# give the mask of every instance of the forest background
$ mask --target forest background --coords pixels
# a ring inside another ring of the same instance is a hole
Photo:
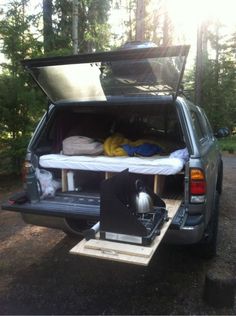
[[[47,108],[47,99],[35,85],[30,77],[23,70],[20,61],[26,58],[69,55],[79,53],[103,51],[118,48],[128,41],[140,40],[153,42],[160,46],[184,44],[192,44],[190,60],[184,79],[184,93],[194,102],[201,105],[207,113],[214,130],[225,125],[233,133],[236,124],[236,23],[229,29],[217,15],[206,14],[219,2],[229,10],[234,12],[233,1],[228,0],[215,2],[208,0],[202,1],[166,0],[35,0],[0,0],[0,52],[2,56],[0,66],[0,173],[19,173],[20,171],[27,144],[38,121]],[[185,29],[180,28],[181,22],[185,22]],[[196,23],[189,23],[195,19]],[[186,8],[191,6],[191,11]]]

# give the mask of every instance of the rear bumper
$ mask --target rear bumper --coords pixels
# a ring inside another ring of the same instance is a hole
[[[48,201],[44,200],[36,203],[12,204],[8,202],[3,203],[2,208],[4,210],[12,211],[21,213],[23,219],[25,223],[34,225],[63,230],[64,232],[71,233],[74,235],[81,235],[81,229],[85,230],[85,223],[90,223],[97,222],[99,218],[100,214],[100,209],[97,204],[97,198],[91,199],[95,201],[90,201],[89,205],[85,203],[79,205],[78,203],[73,203],[72,199],[65,201],[64,203],[53,200]],[[82,228],[80,223],[84,224]]]
[[[98,221],[100,216],[100,208],[95,198],[93,204],[81,204],[73,203],[70,201],[65,201],[65,203],[54,201],[50,201],[50,202],[43,200],[37,203],[11,204],[7,202],[2,205],[2,209],[22,213],[23,218],[26,222],[40,226],[45,226],[53,228],[57,228],[65,230],[65,225],[68,226],[66,219],[73,219],[77,220],[82,219],[94,221]],[[171,224],[171,225],[164,238],[167,243],[176,244],[193,244],[199,242],[203,237],[205,228],[203,215],[188,215],[183,225],[178,227]]]
[[[193,216],[188,216],[186,221],[184,225],[178,229],[174,228],[169,229],[165,236],[165,242],[173,244],[182,244],[180,245],[194,244],[198,242],[203,238],[205,229],[204,219],[203,215],[197,215]]]

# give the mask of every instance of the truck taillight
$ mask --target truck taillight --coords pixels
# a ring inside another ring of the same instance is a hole
[[[205,176],[204,172],[200,169],[196,168],[192,168],[191,170],[190,168],[190,202],[193,203],[202,203],[205,201],[206,187],[206,183]]]
[[[29,167],[29,161],[25,160],[22,165],[21,171],[21,175],[23,183],[27,182],[26,181],[27,168]]]
[[[194,182],[196,181],[191,181],[190,190],[191,195],[202,195],[206,193],[206,186],[205,181],[200,181]]]

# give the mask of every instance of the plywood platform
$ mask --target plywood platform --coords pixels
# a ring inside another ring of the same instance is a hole
[[[147,266],[163,238],[169,227],[173,218],[178,210],[182,200],[177,200],[165,199],[166,207],[168,212],[169,220],[163,224],[160,235],[155,238],[151,245],[147,247],[129,244],[110,241],[100,240],[98,235],[97,239],[92,239],[88,241],[84,239],[71,249],[69,253],[80,255],[93,257],[97,258],[110,260],[135,264]]]

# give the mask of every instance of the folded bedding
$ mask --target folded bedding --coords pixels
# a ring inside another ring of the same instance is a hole
[[[62,145],[63,149],[63,153],[66,155],[98,155],[102,153],[103,151],[103,147],[102,143],[98,142],[91,138],[83,136],[72,136],[63,140]]]

